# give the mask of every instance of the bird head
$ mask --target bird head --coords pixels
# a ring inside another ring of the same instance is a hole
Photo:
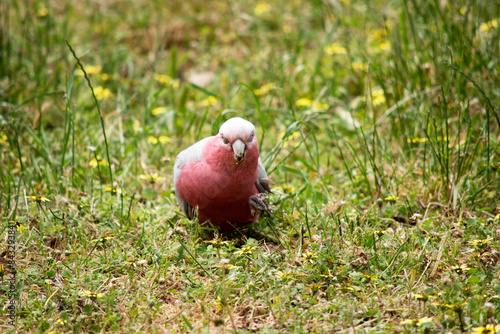
[[[257,140],[255,134],[255,128],[253,124],[239,117],[234,117],[225,122],[220,128],[218,135],[222,144],[227,150],[231,150],[234,154],[235,165],[243,163],[246,157],[247,148],[257,148]]]

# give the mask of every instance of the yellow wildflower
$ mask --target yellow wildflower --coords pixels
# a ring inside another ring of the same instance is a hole
[[[422,317],[424,318],[420,318],[416,323],[416,326],[419,327],[424,324],[427,323],[432,323],[433,321],[433,317]]]
[[[235,252],[235,254],[252,254],[253,250],[257,247],[244,245],[240,250]]]
[[[148,137],[147,141],[150,145],[151,144],[155,145],[159,143],[165,144],[170,142],[171,140],[171,138],[167,136],[163,136],[161,135],[157,137],[156,137],[152,135]]]
[[[376,276],[374,276],[367,274],[363,274],[363,276],[368,282],[375,281],[377,280]]]
[[[158,173],[152,173],[154,174],[140,175],[139,178],[141,179],[149,181],[149,183],[154,184],[158,181],[160,180],[164,180],[165,178],[158,175]]]
[[[201,101],[200,102],[200,106],[205,106],[203,107],[210,106],[215,106],[217,104],[218,100],[217,98],[211,95],[205,99]]]
[[[478,334],[493,334],[500,333],[500,324],[495,326],[496,325],[490,324],[485,325],[487,326],[480,327],[476,327],[472,328],[472,332]]]
[[[103,293],[99,293],[94,291],[86,290],[84,290],[81,294],[82,296],[91,298],[93,299],[103,297],[104,295]]]
[[[97,156],[97,159],[95,158],[90,161],[89,164],[90,167],[93,168],[97,167],[99,165],[104,165],[108,162],[104,159],[101,159],[100,156]]]
[[[376,107],[377,107],[385,103],[386,99],[385,101],[384,91],[381,89],[373,89],[370,94],[373,106]]]
[[[329,109],[329,105],[325,103],[315,102],[314,102],[311,107],[312,110],[324,110]]]
[[[157,107],[155,108],[151,111],[152,115],[158,115],[166,113],[169,110],[165,107]]]
[[[470,268],[468,267],[464,264],[465,265],[460,265],[452,266],[451,269],[455,271],[458,274],[462,273],[466,273]]]
[[[367,69],[367,65],[366,63],[357,61],[358,62],[353,62],[352,65],[353,70],[357,72],[361,72]]]
[[[387,36],[387,30],[383,28],[378,28],[380,29],[375,29],[371,30],[368,36],[370,40],[379,40],[386,36]]]
[[[284,272],[278,271],[276,274],[277,277],[283,280],[287,280],[293,278],[293,277],[292,273],[288,271],[286,272]]]
[[[107,237],[102,237],[97,239],[93,239],[91,242],[101,243],[105,243],[109,241],[110,240],[115,239],[115,237],[105,236]]]
[[[301,98],[296,101],[295,104],[298,107],[308,107],[310,106],[315,102],[309,98],[305,97],[303,98]]]
[[[28,198],[39,203],[44,202],[50,202],[50,199],[47,198],[39,195],[34,195],[36,196],[29,196]]]
[[[87,74],[87,75],[98,74],[102,71],[102,66],[96,65],[87,65],[83,67],[85,68],[84,69]],[[80,69],[75,73],[80,76],[84,76],[84,74],[82,70]]]
[[[0,143],[3,143],[7,141],[8,139],[8,137],[4,134],[0,134]]]
[[[393,195],[385,197],[385,199],[384,200],[391,203],[395,203],[398,199],[399,201],[399,197],[395,196],[391,196]]]
[[[217,307],[217,311],[218,313],[222,312],[223,309],[226,303],[222,301],[222,300],[218,295],[216,305]]]
[[[45,7],[40,8],[37,12],[37,16],[40,17],[44,17],[48,15],[48,9]]]
[[[327,55],[342,54],[347,54],[347,50],[344,47],[337,43],[332,43],[334,44],[327,45],[325,48],[325,53],[329,54]]]
[[[322,103],[318,102],[306,97],[297,100],[295,103],[297,107],[303,107],[308,108],[309,106],[311,110],[321,110],[328,109],[329,105],[325,103]]]
[[[409,143],[423,143],[427,142],[427,138],[415,137],[413,138],[408,138],[407,141]]]
[[[112,94],[110,90],[101,86],[96,86],[98,87],[94,88],[94,93],[95,97],[99,100],[103,100],[108,98],[112,96]]]
[[[218,248],[223,247],[221,246],[225,245],[229,244],[229,241],[225,241],[220,238],[221,237],[216,236],[214,239],[207,241],[204,242],[209,243],[210,243]]]
[[[314,252],[308,251],[302,254],[302,261],[307,262],[313,263],[315,262],[314,259],[316,258],[316,254]]]
[[[167,75],[163,74],[155,74],[154,77],[155,80],[162,85],[168,87],[173,87],[174,89],[178,88],[180,84],[178,79],[174,79]]]
[[[486,246],[489,242],[490,241],[494,239],[491,237],[489,237],[485,239],[480,239],[468,241],[468,244],[475,246],[479,248],[482,248]]]
[[[133,124],[132,126],[135,133],[143,132],[142,131],[142,129],[140,121],[139,121],[135,119],[134,118]]]
[[[262,2],[260,2],[255,6],[254,11],[256,15],[260,15],[271,11],[271,7],[269,4]]]
[[[263,85],[262,86],[254,91],[255,95],[259,96],[267,94],[270,91],[276,88],[276,84],[272,83],[268,83]]]
[[[484,23],[480,24],[479,29],[480,32],[487,32],[498,27],[498,19],[497,19]]]
[[[122,193],[122,190],[120,188],[114,187],[108,187],[110,186],[106,187],[105,186],[104,191],[120,194],[118,193]]]
[[[389,51],[391,48],[391,43],[387,41],[386,41],[379,43],[379,48],[384,51]]]
[[[284,184],[281,187],[283,193],[286,194],[290,194],[294,193],[297,189],[298,188],[292,185]],[[292,137],[294,137],[295,133],[290,137],[287,139],[290,139]]]
[[[22,232],[27,229],[20,221],[17,220],[12,222],[13,223],[15,223],[16,227],[19,232]]]
[[[148,264],[147,260],[140,260],[138,261],[133,258],[134,257],[129,257],[129,260],[124,263],[132,267],[143,266]]]

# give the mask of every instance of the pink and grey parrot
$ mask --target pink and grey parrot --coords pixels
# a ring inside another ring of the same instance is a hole
[[[265,194],[270,192],[269,180],[259,155],[258,145],[253,124],[239,117],[228,119],[221,127],[218,134],[201,140],[178,154],[175,161],[173,179],[178,203],[182,211],[191,219],[195,216],[196,208],[198,209],[198,217],[200,224],[209,221],[221,231],[226,232],[254,222],[262,211],[272,212],[271,208],[267,203]]]

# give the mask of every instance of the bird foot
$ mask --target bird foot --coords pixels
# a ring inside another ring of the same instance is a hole
[[[267,203],[267,199],[266,194],[262,193],[257,193],[259,194],[252,195],[249,199],[250,211],[253,217],[254,216],[263,211],[267,212],[272,213],[273,211],[269,204]]]

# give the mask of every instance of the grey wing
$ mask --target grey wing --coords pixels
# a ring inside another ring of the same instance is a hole
[[[176,194],[177,201],[179,206],[184,213],[191,219],[194,217],[194,210],[192,206],[184,199],[178,194],[177,187],[177,182],[181,173],[183,166],[187,163],[194,161],[202,161],[202,155],[206,142],[212,137],[207,137],[184,150],[178,154],[175,161],[173,173],[173,181]]]
[[[269,193],[271,192],[270,185],[270,180],[268,177],[260,157],[259,156],[258,165],[258,175],[257,179],[255,183],[257,188],[260,193]]]

